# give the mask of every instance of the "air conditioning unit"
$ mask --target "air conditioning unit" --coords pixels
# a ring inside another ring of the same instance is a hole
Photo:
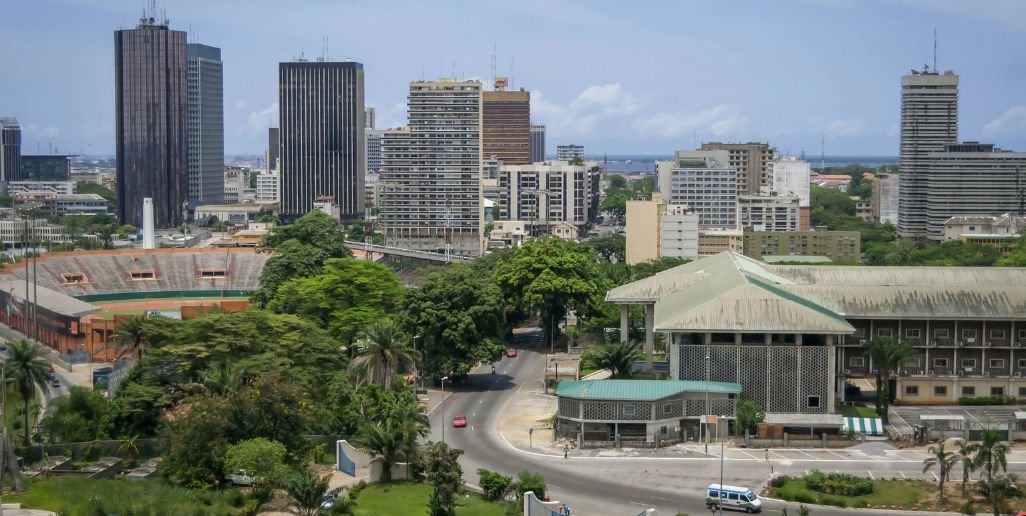
[[[957,341],[956,344],[956,346],[963,347],[965,346],[966,342],[964,341]]]
[[[1013,375],[1013,376],[1017,378],[1021,378],[1022,376],[1022,372],[1020,371],[1015,371]]]
[[[860,343],[861,346],[866,346],[867,344],[867,340],[865,339],[860,339],[859,343]]]
[[[898,373],[902,376],[908,376],[908,370],[906,369],[900,369]]]
[[[935,375],[935,373],[933,369],[929,369],[927,372],[927,374],[931,376]]]
[[[1026,340],[1020,340],[1018,341],[1017,341],[1013,344],[1017,347],[1023,347],[1025,343],[1026,345]]]
[[[850,369],[845,369],[843,372],[843,374],[847,376],[852,374]]]
[[[973,372],[973,368],[969,367],[962,369],[962,375],[968,375],[972,373]]]
[[[928,346],[933,347],[937,346],[937,341],[928,341]]]

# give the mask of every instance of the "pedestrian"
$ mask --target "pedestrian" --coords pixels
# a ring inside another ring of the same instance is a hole
[[[564,459],[568,459],[569,447],[569,445],[565,445],[563,451],[564,455]]]
[[[571,510],[569,506],[565,504],[564,504],[566,511],[566,516],[571,516]]]

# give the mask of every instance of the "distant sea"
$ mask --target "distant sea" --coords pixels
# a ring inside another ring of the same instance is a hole
[[[609,155],[608,171],[631,174],[648,173],[654,173],[656,160],[672,160],[673,155],[648,155]],[[876,167],[886,165],[896,165],[899,157],[893,156],[825,156],[824,158],[807,156],[806,160],[810,162],[812,169],[817,170],[823,167],[828,168],[840,168],[852,164],[856,164],[866,167]],[[605,156],[585,156],[588,161],[602,161]]]

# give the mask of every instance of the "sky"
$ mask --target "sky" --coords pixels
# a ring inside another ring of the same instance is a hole
[[[1019,0],[788,0],[687,1],[555,0],[460,1],[384,0],[157,0],[175,29],[189,31],[189,41],[221,47],[224,65],[225,153],[263,153],[267,126],[277,126],[277,64],[299,56],[320,57],[326,37],[329,57],[364,63],[366,104],[377,109],[378,129],[403,125],[409,81],[450,76],[491,82],[493,52],[498,75],[510,75],[513,86],[532,92],[532,123],[546,125],[548,153],[563,143],[583,144],[588,155],[669,154],[704,141],[769,141],[783,153],[819,155],[824,144],[826,155],[897,156],[901,76],[933,62],[933,29],[938,33],[938,68],[960,74],[960,139],[993,142],[1004,148],[1026,151],[1026,2]],[[23,129],[23,153],[47,152],[51,145],[66,153],[113,154],[114,148],[113,30],[134,27],[148,0],[0,0],[0,116],[17,116]]]

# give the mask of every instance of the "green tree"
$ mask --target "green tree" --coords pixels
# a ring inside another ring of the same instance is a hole
[[[957,453],[958,459],[962,467],[961,495],[965,498],[967,494],[967,484],[969,476],[975,471],[974,455],[976,450],[976,445],[965,440],[959,440]]]
[[[751,400],[739,400],[736,405],[734,422],[733,422],[735,434],[742,435],[749,431],[753,430],[757,425],[765,420],[765,411],[759,404]]]
[[[365,236],[364,224],[364,220],[356,220],[350,225],[349,230],[347,236],[348,240],[353,241],[362,242]]]
[[[360,341],[360,349],[357,355],[350,363],[350,369],[354,371],[360,371],[367,381],[388,388],[399,373],[405,371],[415,371],[417,359],[415,353],[410,346],[410,339],[389,319],[383,319],[371,323],[362,333]]]
[[[915,352],[906,341],[896,338],[887,338],[875,337],[870,340],[866,351],[872,362],[873,367],[876,371],[876,412],[882,419],[884,425],[888,424],[888,413],[890,404],[894,396],[890,391],[890,380],[893,373],[902,365],[915,356]]]
[[[637,342],[623,342],[615,341],[603,344],[588,353],[588,362],[587,366],[598,369],[608,369],[614,379],[626,379],[631,377],[633,364],[644,357]]]
[[[546,484],[542,475],[524,470],[518,473],[515,487],[518,499],[522,499],[524,494],[529,491],[534,493],[539,499],[544,499],[546,491]]]
[[[615,189],[623,189],[627,188],[627,182],[626,178],[621,175],[610,175],[609,178],[610,184],[610,188]]]
[[[50,442],[74,442],[89,441],[104,438],[106,433],[103,424],[106,420],[110,410],[109,403],[98,391],[77,386],[70,386],[68,395],[55,398],[49,402],[48,409],[45,416],[41,422],[42,432]]]
[[[231,426],[228,434],[232,443],[258,437],[263,437],[283,444],[288,452],[287,460],[292,463],[297,463],[306,453],[311,443],[304,437],[308,424],[312,397],[289,379],[281,376],[268,374],[257,378],[243,388],[235,391],[227,399],[231,407],[227,412]]]
[[[309,470],[302,469],[286,480],[283,486],[299,514],[306,516],[315,516],[319,513],[323,498],[328,490],[330,476],[319,477]]]
[[[229,413],[231,409],[230,404],[226,398],[200,398],[191,403],[185,412],[168,421],[161,434],[166,450],[159,467],[167,477],[187,487],[204,487],[219,484],[223,478],[224,458],[232,428]]]
[[[455,505],[456,495],[463,486],[462,468],[458,460],[464,451],[450,447],[444,443],[433,443],[429,446],[425,461],[425,472],[428,480],[434,489],[431,516],[453,516],[455,512]]]
[[[227,362],[222,362],[203,371],[202,376],[202,383],[211,394],[220,395],[226,395],[238,387],[243,384],[243,370],[239,365]]]
[[[980,442],[976,446],[975,451],[975,455],[973,460],[975,469],[980,470],[985,478],[989,481],[993,479],[999,472],[1005,472],[1007,469],[1007,453],[1011,450],[1008,444],[1001,442],[1001,434],[996,430],[987,429],[983,431]]]
[[[389,421],[364,424],[354,440],[356,445],[366,450],[376,457],[381,457],[383,470],[381,481],[386,482],[391,481],[391,470],[393,465],[397,463],[405,451],[403,440],[402,430]]]
[[[591,238],[585,242],[604,260],[608,262],[623,262],[626,258],[626,240],[624,235],[615,233],[606,236]]]
[[[512,488],[513,482],[512,478],[484,468],[479,468],[477,472],[479,477],[479,485],[483,491],[486,499],[494,501],[504,500]]]
[[[936,466],[939,471],[937,475],[938,481],[939,502],[944,503],[944,482],[950,476],[950,472],[954,465],[958,462],[958,458],[957,454],[945,450],[945,445],[942,441],[939,445],[929,447],[927,451],[931,454],[923,462],[923,474]]]
[[[264,307],[274,298],[280,286],[292,279],[311,276],[320,272],[327,259],[349,257],[351,254],[344,244],[341,223],[317,209],[300,218],[294,224],[273,226],[260,245],[260,251],[272,253],[261,273],[260,288],[251,296],[259,306]]]
[[[999,516],[1002,514],[1011,514],[1013,511],[1008,506],[1008,501],[1013,498],[1020,497],[1023,495],[1023,491],[1016,485],[1017,477],[1014,473],[1013,474],[999,475],[987,479],[981,482],[978,488],[979,493],[983,496],[990,502],[994,516]]]
[[[627,192],[623,190],[613,190],[611,187],[606,193],[605,197],[600,201],[599,210],[610,214],[617,219],[621,220],[625,217],[626,209],[626,203],[629,199]]]
[[[142,358],[149,335],[142,316],[136,316],[117,324],[115,331],[111,337],[117,349],[122,352],[127,351],[132,354],[135,358]]]
[[[408,398],[403,398],[404,402],[391,405],[388,409],[387,421],[398,428],[403,455],[407,465],[407,476],[411,478],[411,465],[418,460],[419,448],[418,440],[428,436],[430,424],[423,405]]]
[[[49,380],[47,369],[50,364],[43,359],[43,350],[26,340],[19,340],[9,343],[6,360],[2,363],[6,371],[6,377],[13,382],[23,401],[24,433],[24,441],[26,445],[30,443],[29,406],[37,387],[44,392],[48,390]]]
[[[116,202],[117,197],[116,192],[107,188],[100,184],[92,182],[80,181],[77,184],[77,192],[80,194],[85,194],[94,193],[99,195],[109,202]]]
[[[288,476],[289,470],[285,463],[287,451],[284,445],[278,442],[261,437],[241,441],[227,447],[224,462],[224,471],[226,476],[242,471],[256,478],[259,483],[263,485],[277,484]]]

